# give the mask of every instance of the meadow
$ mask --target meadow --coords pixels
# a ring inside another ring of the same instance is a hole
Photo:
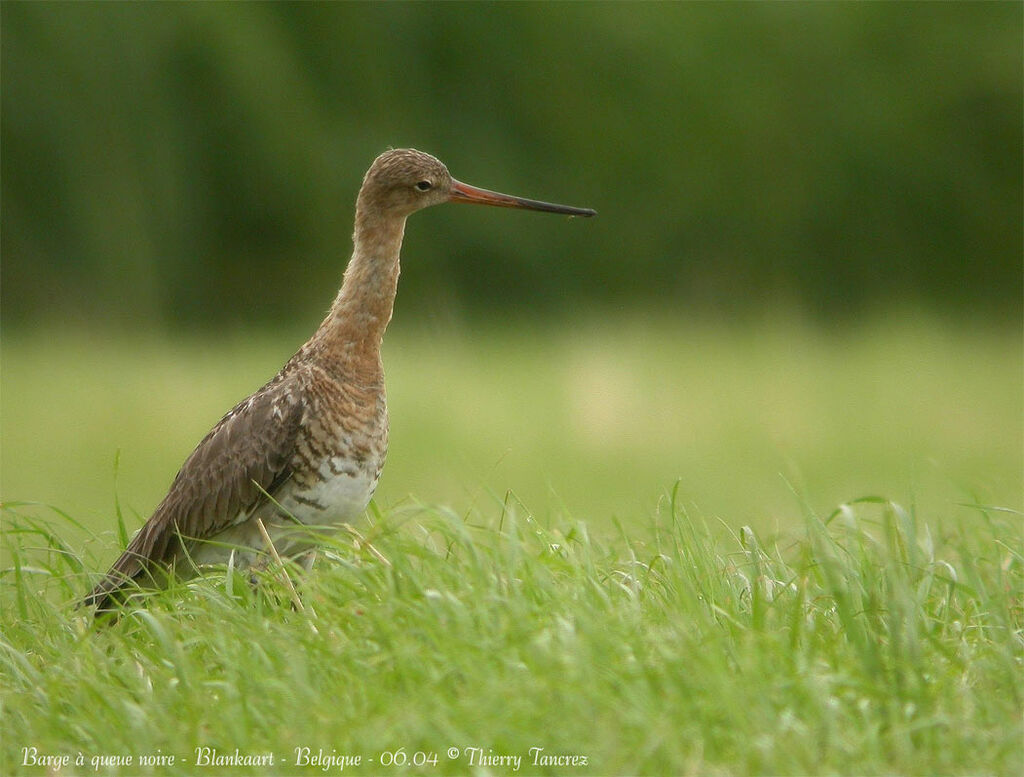
[[[726,522],[774,530],[800,518],[794,489],[820,513],[864,494],[882,494],[943,515],[961,502],[1022,506],[1022,357],[1019,332],[905,314],[879,315],[874,323],[836,328],[778,317],[730,325],[628,316],[531,323],[526,318],[477,326],[405,324],[401,304],[384,346],[391,419],[391,448],[376,500],[384,511],[411,502],[491,512],[511,493],[541,517],[570,516],[603,527],[651,514],[676,482],[687,510]],[[318,322],[314,310],[295,332],[165,337],[68,330],[3,334],[0,494],[7,500],[34,500],[57,506],[96,531],[113,531],[116,496],[131,528],[149,516],[187,454],[224,412],[272,376]]]
[[[241,334],[203,340],[69,333],[5,333],[3,387],[2,753],[4,774],[401,774],[1016,774],[1022,770],[1024,543],[1021,527],[1021,352],[1018,332],[946,323],[907,314],[880,324],[828,328],[784,318],[723,326],[638,318],[568,326],[396,327],[386,343],[393,444],[384,480],[358,545],[339,534],[307,577],[292,569],[299,603],[274,567],[254,587],[231,568],[152,594],[116,622],[99,628],[72,604],[158,500],[182,458],[222,412],[272,374],[302,337]]]

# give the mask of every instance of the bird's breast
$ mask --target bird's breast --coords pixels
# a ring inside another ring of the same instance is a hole
[[[289,482],[281,491],[279,504],[303,524],[336,524],[355,520],[366,509],[379,481],[387,451],[388,421],[383,385],[360,386],[342,383],[332,383],[321,387],[313,396],[313,402],[296,444]]]

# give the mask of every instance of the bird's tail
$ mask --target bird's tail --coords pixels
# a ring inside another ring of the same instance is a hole
[[[97,617],[105,613],[116,611],[123,605],[129,591],[151,580],[156,584],[155,573],[156,562],[165,554],[167,548],[156,548],[159,533],[153,531],[153,527],[148,524],[137,532],[119,558],[115,561],[102,580],[79,603],[79,607],[95,607],[95,613]]]

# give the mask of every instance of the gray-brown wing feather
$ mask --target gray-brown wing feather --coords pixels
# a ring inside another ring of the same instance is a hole
[[[85,599],[85,605],[96,604],[103,608],[111,594],[132,580],[150,573],[153,565],[170,562],[181,552],[183,540],[210,538],[250,513],[292,473],[290,467],[303,417],[303,392],[297,380],[282,380],[272,382],[230,411],[203,439],[182,466],[164,499],[102,580]]]

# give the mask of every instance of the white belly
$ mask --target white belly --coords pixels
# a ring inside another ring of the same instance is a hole
[[[350,467],[341,474],[330,473],[309,488],[300,491],[288,482],[274,495],[278,505],[265,504],[257,511],[278,553],[283,557],[298,555],[316,545],[316,535],[355,521],[362,517],[375,490],[378,480],[375,472]],[[225,563],[234,551],[234,564],[242,568],[252,565],[267,548],[254,516],[240,516],[239,522],[205,542],[198,543],[190,555],[197,565]],[[288,513],[282,516],[281,509]]]
[[[353,521],[360,517],[366,509],[378,483],[378,478],[374,472],[366,469],[350,469],[334,475],[326,466],[321,473],[323,478],[309,488],[300,491],[284,488],[279,498],[280,505],[297,520],[308,525],[336,525]]]

